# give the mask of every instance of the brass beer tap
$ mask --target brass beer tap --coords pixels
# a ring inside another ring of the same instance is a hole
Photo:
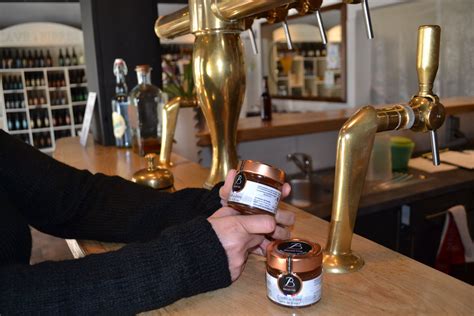
[[[258,17],[266,17],[277,22],[285,22],[290,8],[295,8],[301,12],[313,12],[319,10],[322,0],[188,0],[188,6],[167,16],[159,17],[155,24],[155,32],[159,38],[172,38],[190,33],[196,35],[193,50],[193,75],[196,88],[196,102],[201,107],[209,129],[212,145],[212,160],[210,173],[204,186],[208,188],[223,180],[230,169],[237,167],[236,136],[238,119],[243,100],[245,88],[245,70],[242,43],[240,37],[240,33],[250,28],[254,19]],[[172,137],[176,123],[178,104],[185,100],[172,100],[170,106],[165,106],[166,114],[166,119],[162,142],[162,151],[160,155],[160,162],[165,165],[169,165],[169,159],[171,151]]]
[[[357,271],[363,266],[364,262],[360,256],[352,252],[351,247],[352,236],[360,198],[363,188],[371,151],[376,133],[391,130],[409,129],[419,132],[430,132],[434,165],[439,164],[439,154],[436,135],[436,130],[440,128],[444,121],[445,111],[437,96],[433,93],[432,89],[439,63],[440,27],[435,25],[426,25],[418,28],[417,67],[419,86],[419,92],[406,104],[399,104],[384,108],[376,108],[369,106],[365,106],[355,113],[342,127],[338,137],[334,191],[330,230],[324,256],[323,265],[326,272],[333,273],[345,273]]]

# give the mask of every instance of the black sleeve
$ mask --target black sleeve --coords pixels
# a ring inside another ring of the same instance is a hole
[[[0,266],[0,314],[55,314],[59,315],[112,314],[132,314],[165,306],[179,299],[230,285],[231,281],[226,254],[209,222],[204,217],[197,217],[189,222],[166,229],[161,234],[158,239],[144,243],[130,244],[115,252],[89,256],[82,259],[58,262],[46,262],[32,266],[24,265],[8,265]]]
[[[221,207],[218,191],[222,183],[211,190],[199,189],[186,189],[174,193],[158,192],[150,188],[138,185],[117,176],[113,177],[76,169],[59,162],[31,147],[17,140],[0,130],[0,183],[4,188],[12,202],[31,225],[42,231],[59,237],[122,242],[143,241],[156,237],[164,228],[191,220],[197,216],[208,216]]]

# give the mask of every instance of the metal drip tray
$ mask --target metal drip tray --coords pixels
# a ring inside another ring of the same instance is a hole
[[[312,209],[318,206],[318,208],[330,206],[332,203],[332,199],[334,183],[334,170],[325,170],[323,171],[317,171],[312,173],[309,179],[304,178],[303,174],[290,175],[287,180],[290,184],[292,188],[290,196],[285,199],[285,201],[297,207],[308,210]],[[431,180],[433,178],[428,178],[424,175],[411,171],[407,173],[395,172],[390,180],[380,181],[366,181],[364,186],[363,195],[375,194],[399,189]]]

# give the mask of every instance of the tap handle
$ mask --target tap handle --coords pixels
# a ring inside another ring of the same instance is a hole
[[[368,4],[368,0],[342,0],[347,4],[356,4],[361,3],[364,15],[365,22],[366,28],[367,36],[369,39],[373,39],[374,37],[371,19],[370,12]]]
[[[362,0],[362,2],[361,3],[364,14],[365,21],[366,27],[367,36],[369,39],[373,39],[374,37],[371,19],[369,6],[368,5],[368,0]]]
[[[286,18],[285,20],[281,22],[284,30],[287,42],[287,45],[289,50],[293,50],[293,45],[292,41],[291,36],[288,25]]]
[[[318,25],[322,41],[322,42],[325,46],[327,43],[327,38],[323,22],[321,15],[320,10],[316,10],[315,13]]]
[[[417,57],[417,63],[416,61],[419,85],[419,96],[430,96],[434,94],[432,90],[434,81],[437,73],[439,62],[440,34],[441,28],[437,25],[424,25],[419,27],[418,32]]]
[[[257,55],[258,53],[258,48],[256,42],[255,35],[252,27],[251,26],[248,30],[249,35],[252,47],[252,48],[254,55]]]
[[[436,130],[432,130],[430,131],[430,135],[432,154],[432,159],[433,165],[437,166],[440,165],[440,161],[439,148],[438,143],[437,134]]]

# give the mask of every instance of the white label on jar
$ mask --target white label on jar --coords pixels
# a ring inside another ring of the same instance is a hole
[[[322,287],[322,273],[317,277],[313,279],[305,281],[301,281],[295,275],[294,279],[288,277],[280,281],[281,284],[284,280],[285,293],[279,285],[279,279],[272,276],[267,272],[266,274],[267,290],[267,296],[274,302],[285,306],[296,307],[306,306],[315,303],[320,300]],[[294,294],[290,294],[291,287],[298,287],[294,292]],[[285,276],[291,276],[290,274]]]
[[[246,180],[243,174],[239,173],[234,181],[234,185],[229,197],[228,201],[235,202],[247,205],[253,208],[258,208],[274,214],[276,213],[281,194],[281,192],[273,187],[252,181]],[[240,189],[237,192],[236,188]]]

